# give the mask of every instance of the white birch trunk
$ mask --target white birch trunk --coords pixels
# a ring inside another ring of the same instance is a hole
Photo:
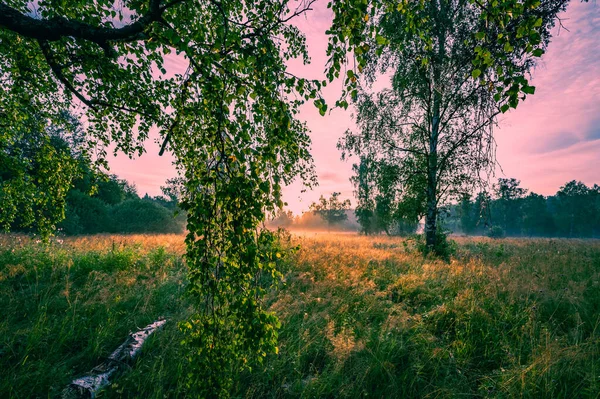
[[[104,362],[92,369],[88,375],[80,377],[72,381],[67,388],[63,390],[62,399],[89,398],[93,399],[100,390],[109,385],[113,377],[137,356],[142,346],[148,337],[166,323],[166,320],[158,320],[135,333],[129,335],[125,342],[118,347]]]

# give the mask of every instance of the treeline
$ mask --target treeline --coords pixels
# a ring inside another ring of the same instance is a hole
[[[58,230],[67,235],[107,233],[181,233],[185,225],[185,214],[177,209],[177,199],[166,196],[151,197],[146,194],[142,199],[138,196],[136,188],[125,180],[121,179],[114,175],[96,177],[93,181],[88,174],[88,177],[77,181],[67,195],[64,220],[58,224]]]
[[[65,218],[57,224],[58,233],[69,235],[76,235],[106,233],[179,233],[183,232],[186,220],[185,213],[179,210],[177,206],[177,199],[167,195],[151,197],[146,194],[142,199],[138,194],[136,187],[123,179],[119,179],[116,175],[105,175],[88,171],[83,178],[76,180],[66,196]],[[37,232],[33,227],[25,226],[17,216],[10,230],[27,233]],[[163,187],[163,191],[169,192],[168,187]]]
[[[451,207],[443,217],[446,228],[452,231],[459,231],[468,235],[488,235],[493,237],[510,236],[573,237],[600,237],[600,187],[596,184],[590,187],[581,182],[573,180],[561,187],[555,195],[545,197],[520,187],[520,181],[513,178],[500,180],[493,187],[492,193],[481,192],[474,198],[465,194],[458,204]]]
[[[561,187],[555,195],[544,196],[520,187],[520,181],[513,178],[501,178],[487,191],[482,191],[475,195],[463,194],[452,204],[440,208],[438,216],[438,230],[440,234],[456,233],[470,235],[486,235],[491,237],[516,236],[600,238],[600,187],[596,184],[590,187],[581,182],[573,180]],[[378,194],[373,201],[360,201],[355,211],[360,233],[367,234],[408,235],[417,232],[424,216],[423,198],[405,198],[401,201],[395,201],[393,197]]]
[[[351,203],[349,199],[341,200],[341,192],[334,192],[327,198],[321,195],[318,201],[311,204],[308,211],[299,216],[294,216],[292,211],[281,209],[277,213],[269,222],[270,227],[292,228],[306,230],[317,230],[356,231],[360,228],[355,217],[355,213],[350,209]]]

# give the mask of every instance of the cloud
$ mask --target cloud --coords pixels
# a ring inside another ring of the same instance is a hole
[[[537,147],[532,150],[532,153],[550,153],[569,148],[577,144],[592,142],[600,139],[600,120],[593,120],[588,123],[588,127],[577,134],[573,132],[564,132],[552,133],[540,140]]]
[[[600,139],[600,120],[596,121],[594,121],[593,124],[588,130],[585,136],[587,140],[591,141]]]
[[[348,179],[347,178],[336,173],[330,172],[323,172],[318,174],[319,180],[324,183],[325,182],[330,182],[339,183],[344,181]]]
[[[537,87],[536,94],[527,98],[517,109],[504,116],[496,135],[498,159],[506,176],[519,178],[524,186],[543,194],[553,194],[565,182],[573,179],[582,180],[589,184],[600,181],[600,169],[591,165],[600,165],[600,86],[600,6],[594,3],[571,2],[567,10],[561,17],[569,31],[555,29],[548,51],[532,74],[531,83]]]
[[[533,150],[533,152],[538,153],[545,153],[563,149],[571,146],[581,141],[580,140],[579,137],[573,133],[569,132],[559,132],[561,133],[554,134],[541,140],[539,145],[537,149]]]

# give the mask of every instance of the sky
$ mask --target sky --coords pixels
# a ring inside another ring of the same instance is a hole
[[[532,72],[530,83],[536,87],[536,95],[530,96],[514,110],[502,115],[495,133],[497,144],[497,159],[500,165],[495,177],[513,177],[521,180],[521,186],[539,194],[552,195],[569,180],[579,180],[588,185],[600,184],[600,6],[594,0],[588,3],[572,0],[566,12],[560,15],[565,29],[554,28],[552,41],[538,66]],[[341,192],[343,198],[350,198],[354,204],[353,187],[349,180],[352,175],[352,161],[341,161],[336,143],[346,130],[355,128],[351,106],[347,110],[335,109],[321,117],[313,104],[305,104],[298,117],[307,123],[312,141],[312,153],[319,183],[314,189],[303,192],[303,186],[298,181],[283,190],[283,199],[295,214],[300,214],[322,195],[328,196],[333,192]],[[176,176],[170,155],[159,156],[158,135],[155,131],[146,145],[146,154],[133,160],[121,155],[109,159],[111,172],[135,184],[140,195],[147,193],[152,196],[161,194],[160,187],[169,178]],[[320,0],[307,15],[296,19],[295,24],[305,33],[312,63],[306,67],[299,61],[289,62],[289,70],[300,77],[323,79],[326,60],[327,37],[325,33],[331,22],[331,13],[326,7],[327,1]],[[333,104],[342,91],[342,81],[330,83],[322,92],[327,104]],[[186,68],[182,60],[174,58],[167,60],[167,70]]]

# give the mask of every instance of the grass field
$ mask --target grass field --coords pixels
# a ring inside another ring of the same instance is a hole
[[[282,320],[279,355],[270,356],[263,369],[241,375],[234,397],[263,398],[285,397],[322,398],[389,397],[600,398],[600,241],[457,238],[458,251],[449,263],[421,257],[410,242],[400,238],[305,233],[294,237],[290,245],[300,244],[301,249],[285,267],[285,286],[268,298],[270,307]],[[72,379],[98,364],[123,341],[127,333],[165,316],[170,320],[164,329],[149,340],[136,364],[103,393],[100,397],[185,397],[182,373],[186,367],[176,323],[190,312],[184,296],[186,270],[181,258],[184,249],[182,236],[95,236],[54,241],[49,247],[16,236],[0,236],[0,397],[54,397]]]

